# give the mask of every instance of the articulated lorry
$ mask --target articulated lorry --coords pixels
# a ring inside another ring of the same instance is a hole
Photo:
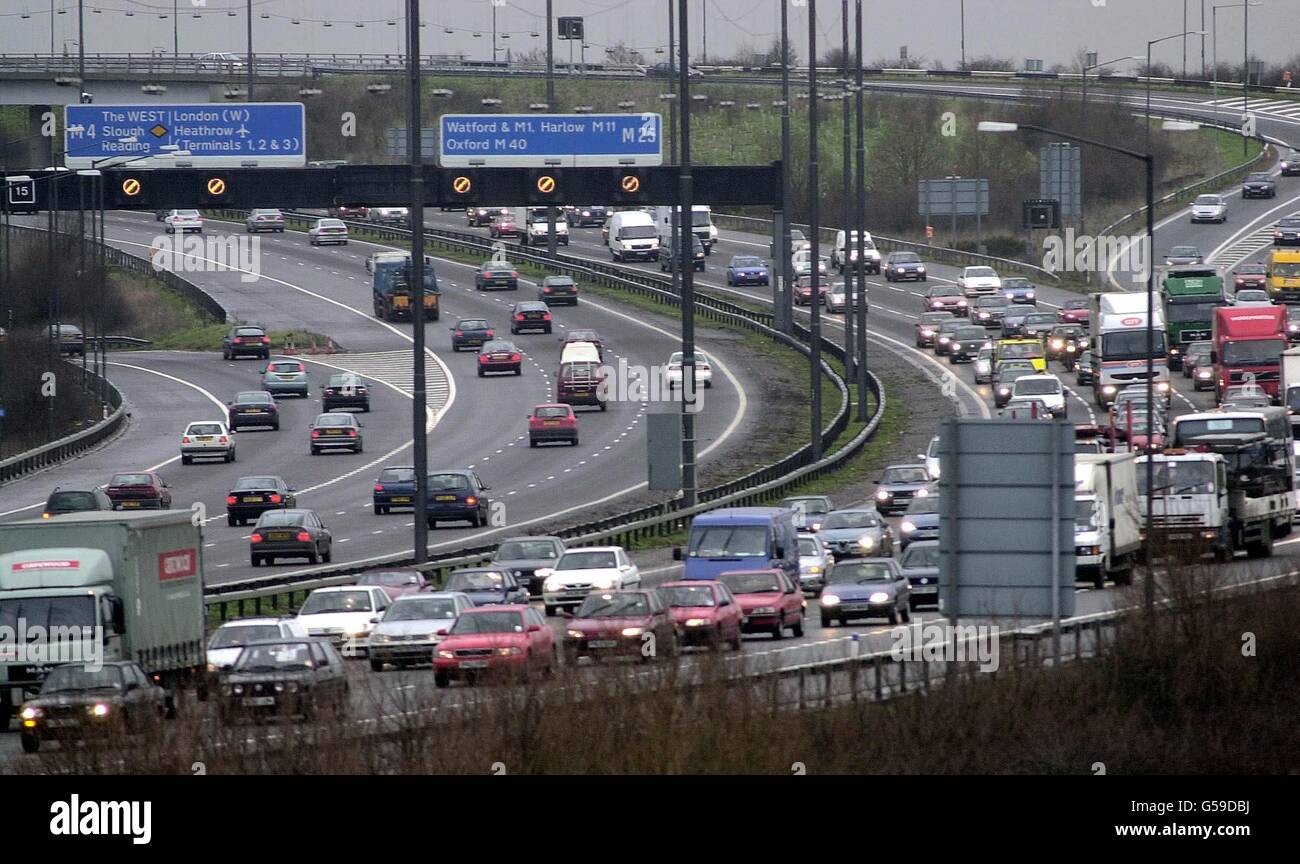
[[[413,311],[409,276],[410,254],[401,252],[383,252],[372,255],[367,261],[367,268],[372,274],[372,291],[375,316],[390,321],[410,319]],[[425,320],[440,320],[440,293],[431,256],[425,256],[423,305]]]
[[[1293,447],[1289,421],[1284,408],[1268,408],[1251,411],[1186,414],[1173,419],[1172,446],[1160,454],[1139,457],[1137,471],[1143,513],[1147,512],[1146,463],[1154,460],[1153,535],[1171,544],[1203,544],[1221,561],[1231,560],[1236,551],[1245,550],[1249,557],[1271,557],[1274,541],[1290,535],[1295,508]]]
[[[1215,368],[1216,401],[1221,402],[1228,386],[1254,383],[1275,399],[1280,396],[1281,356],[1288,347],[1286,308],[1281,306],[1240,306],[1214,309],[1212,362]]]
[[[177,689],[193,685],[206,698],[202,558],[202,530],[193,523],[190,511],[150,513],[93,512],[55,518],[0,524],[0,721],[6,728],[13,710],[38,690],[50,668],[63,663],[96,663],[115,660],[135,660],[168,690],[172,707]]]
[[[1163,314],[1169,345],[1169,363],[1172,370],[1182,369],[1182,357],[1188,343],[1210,339],[1214,309],[1225,304],[1223,278],[1215,267],[1199,265],[1176,266],[1167,271],[1162,281]]]
[[[1123,388],[1136,384],[1143,384],[1151,377],[1157,392],[1168,399],[1171,393],[1167,347],[1167,335],[1159,301],[1153,304],[1151,347],[1148,351],[1148,327],[1147,298],[1145,293],[1116,292],[1092,294],[1090,298],[1090,325],[1094,335],[1092,347],[1096,364],[1096,373],[1093,385],[1095,403],[1103,407],[1109,405]]]
[[[1075,453],[1075,488],[1076,521],[1075,529],[1076,579],[1090,581],[1100,590],[1108,578],[1118,585],[1131,583],[1134,564],[1142,549],[1142,512],[1138,503],[1139,491],[1135,457],[1130,453]]]

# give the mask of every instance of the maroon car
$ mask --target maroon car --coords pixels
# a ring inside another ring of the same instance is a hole
[[[1066,299],[1058,311],[1058,320],[1063,323],[1088,325],[1090,319],[1089,300],[1082,298]]]
[[[513,217],[509,215],[500,215],[489,224],[489,233],[492,238],[499,238],[508,236],[519,238],[521,234],[521,230],[517,225]]]
[[[742,626],[743,632],[770,632],[775,640],[783,638],[783,630],[790,627],[795,637],[802,637],[804,630],[803,622],[805,605],[802,592],[783,571],[776,569],[761,569],[720,573],[719,580],[725,584],[738,601],[744,616]]]
[[[1234,278],[1234,290],[1251,289],[1267,289],[1267,266],[1259,263],[1251,263],[1242,265],[1233,272]]]
[[[950,285],[938,285],[928,289],[923,299],[923,312],[942,311],[963,317],[968,316],[969,301],[965,298],[960,289]]]
[[[797,277],[795,289],[794,302],[799,305],[812,305],[813,279],[812,274]],[[818,282],[818,303],[824,305],[830,285],[829,277],[822,275]]]
[[[639,656],[643,662],[659,657],[674,657],[678,645],[674,621],[668,606],[655,590],[620,590],[589,593],[575,613],[562,613],[566,619],[563,651],[567,662],[574,663],[578,658],[617,655]]]
[[[438,645],[434,655],[434,680],[437,687],[446,687],[454,680],[464,680],[471,683],[484,676],[527,677],[534,672],[550,675],[556,668],[555,632],[546,624],[541,612],[527,605],[498,605],[464,611],[448,631],[438,630],[438,636],[446,636]]]
[[[357,586],[373,586],[383,588],[390,598],[395,599],[400,596],[417,593],[426,589],[429,584],[424,574],[417,570],[394,570],[392,571],[375,571],[359,574],[356,581]]]
[[[156,473],[141,472],[114,474],[104,490],[111,501],[115,510],[126,509],[171,509],[172,497],[169,485]]]
[[[680,645],[704,645],[715,649],[729,644],[737,650],[741,649],[743,614],[740,605],[725,584],[711,580],[690,580],[666,583],[658,587],[658,591],[668,605],[676,627]]]
[[[344,219],[366,219],[369,214],[369,208],[361,205],[342,205],[340,206],[328,208],[328,215],[333,218]]]

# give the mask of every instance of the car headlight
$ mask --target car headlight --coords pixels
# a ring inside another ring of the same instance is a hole
[[[915,492],[915,497],[922,498],[928,497],[929,493],[928,489],[922,487]]]
[[[361,635],[367,632],[369,625],[363,623],[345,624],[344,629],[345,633],[350,636],[354,636]]]
[[[107,703],[96,703],[89,709],[89,713],[93,716],[98,717],[102,717],[107,716],[110,712],[110,707]]]
[[[934,334],[934,330],[926,328],[922,328],[920,332],[923,337],[932,337]]]
[[[709,619],[701,618],[690,618],[685,621],[685,626],[690,627],[703,627],[711,625]]]
[[[43,710],[35,707],[27,707],[22,710],[21,714],[22,720],[33,720],[38,719],[43,716]]]
[[[888,602],[890,598],[889,594],[885,592],[875,592],[870,595],[868,599],[870,603],[876,603],[876,604]]]
[[[805,571],[809,574],[814,575],[820,574],[823,571],[820,565],[813,564],[808,566]]]
[[[1168,393],[1170,389],[1170,385],[1168,381],[1160,381],[1156,383],[1155,388],[1157,392],[1164,393]]]
[[[582,630],[570,629],[565,632],[568,637],[578,639],[583,638],[584,634]]]
[[[1058,339],[1054,339],[1051,343],[1052,347],[1056,350],[1061,350],[1064,346],[1063,341]]]
[[[453,651],[449,650],[440,650],[437,652],[437,656],[442,659],[454,659],[455,655]]]
[[[1117,386],[1113,385],[1104,385],[1101,392],[1105,395],[1114,395],[1117,391]]]
[[[284,682],[276,682],[274,685],[275,692],[280,693],[284,692],[286,688]]]
[[[1035,292],[1031,291],[1027,291],[1025,295],[1027,299],[1034,299],[1035,295]]]
[[[240,684],[235,684],[230,689],[231,693],[236,696],[244,694],[244,686]]]
[[[644,628],[638,627],[629,627],[623,629],[621,632],[624,637],[632,638],[641,636],[644,632]]]
[[[888,500],[892,497],[892,493],[888,490],[884,489],[881,489],[876,492],[876,496],[877,500],[883,501]]]
[[[840,604],[840,598],[834,594],[823,593],[820,598],[820,602],[822,606],[834,606]]]
[[[1208,369],[1197,369],[1196,373],[1196,377],[1199,379],[1207,380],[1211,378],[1213,373]]]
[[[392,641],[392,637],[386,634],[372,634],[369,640],[373,643],[386,643]]]
[[[496,655],[501,656],[510,656],[522,654],[521,648],[517,646],[511,646],[509,647],[500,647],[495,650]]]
[[[999,395],[1005,396],[1010,394],[1009,388],[1003,387],[998,387],[997,391]]]
[[[874,548],[876,544],[875,538],[870,535],[862,535],[858,541],[858,545],[863,548],[869,550]]]
[[[562,587],[562,583],[557,578],[550,578],[545,581],[544,586],[544,591],[548,593],[556,593],[560,591]]]
[[[593,586],[599,590],[608,590],[613,588],[615,583],[614,577],[606,576],[602,576],[594,579],[593,582]]]
[[[916,529],[915,524],[908,520],[904,520],[900,525],[900,529],[903,533],[908,534],[913,533]]]
[[[960,300],[957,305],[961,307],[965,307],[969,305],[968,304],[965,300]]]
[[[207,671],[210,673],[217,672],[217,666],[212,663],[207,663]]]

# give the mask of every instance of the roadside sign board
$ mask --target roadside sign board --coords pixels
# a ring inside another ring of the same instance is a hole
[[[442,115],[440,122],[439,164],[443,167],[584,167],[657,166],[662,164],[662,115],[655,113],[632,114],[474,115]]]
[[[305,114],[303,103],[243,103],[227,105],[206,103],[185,105],[67,105],[65,115],[66,165],[71,168],[111,167],[128,161],[166,154],[170,150],[187,151],[190,155],[152,163],[152,167],[252,167],[303,167],[306,163]]]

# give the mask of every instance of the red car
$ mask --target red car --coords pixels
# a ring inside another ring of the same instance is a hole
[[[508,236],[518,238],[521,232],[512,216],[501,215],[492,221],[489,227],[489,233],[492,238],[498,238]]]
[[[172,497],[169,485],[156,473],[118,473],[113,476],[104,491],[112,502],[114,510],[127,509],[171,509]]]
[[[575,613],[564,611],[565,625],[564,651],[566,662],[575,663],[579,658],[618,655],[639,656],[643,662],[659,657],[671,657],[676,654],[678,645],[674,621],[668,606],[655,590],[621,590],[589,593]]]
[[[341,206],[328,208],[328,215],[333,218],[344,219],[364,219],[368,218],[369,212],[369,207],[358,205],[345,205]]]
[[[742,632],[770,632],[774,639],[781,639],[785,628],[791,628],[795,637],[803,636],[805,603],[802,593],[781,570],[774,569],[728,571],[720,574],[719,579],[737,599],[743,614]]]
[[[1070,323],[1087,325],[1090,319],[1089,300],[1078,298],[1065,300],[1058,311],[1058,320],[1062,323]]]
[[[932,286],[928,289],[922,301],[923,305],[923,311],[945,311],[957,316],[968,317],[969,311],[969,302],[958,288],[948,285]]]
[[[727,643],[737,650],[741,649],[743,618],[742,608],[725,584],[711,580],[690,580],[667,583],[659,586],[658,590],[669,606],[682,645],[705,645],[711,648],[718,648]]]
[[[554,632],[546,623],[540,612],[527,605],[500,605],[467,610],[461,614],[449,631],[438,631],[438,635],[446,637],[438,644],[434,657],[434,678],[436,687],[445,688],[454,680],[463,680],[472,683],[481,677],[496,676],[530,676],[534,671],[549,675],[556,669],[557,650]]]
[[[545,403],[536,406],[527,417],[529,424],[529,447],[536,447],[542,443],[561,441],[576,447],[579,443],[577,421],[576,416],[569,405],[560,403]]]
[[[795,290],[794,302],[799,305],[811,305],[812,299],[812,275],[798,277]],[[818,302],[824,305],[830,282],[823,276],[818,282]]]
[[[356,581],[357,586],[373,586],[383,588],[386,594],[393,599],[409,594],[414,594],[425,590],[429,585],[426,576],[419,570],[395,570],[393,571],[375,571],[359,574]]]

